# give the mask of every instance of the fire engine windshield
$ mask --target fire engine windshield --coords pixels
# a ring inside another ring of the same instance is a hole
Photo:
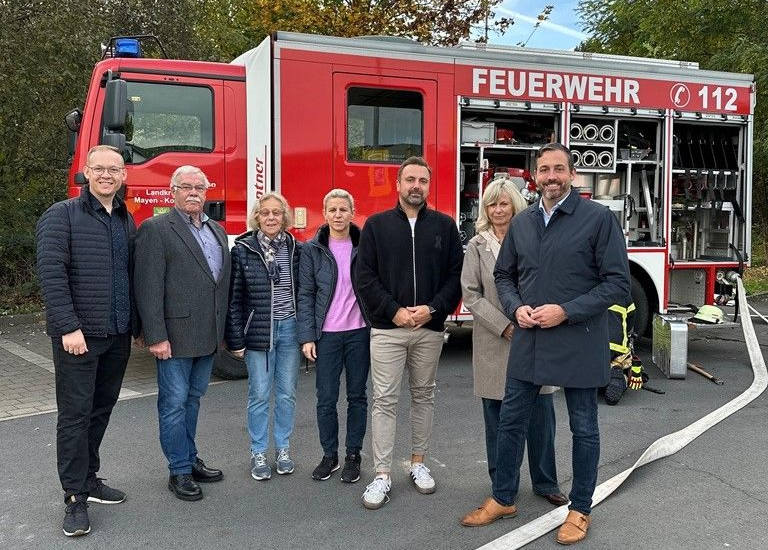
[[[378,88],[365,88],[353,87],[348,90],[347,103],[347,152],[349,161],[355,162],[399,164],[408,157],[415,155],[422,155],[423,97],[419,92]]]
[[[128,163],[139,164],[168,151],[209,152],[213,151],[213,93],[209,87],[128,81],[128,96],[133,105],[132,122],[126,132]]]

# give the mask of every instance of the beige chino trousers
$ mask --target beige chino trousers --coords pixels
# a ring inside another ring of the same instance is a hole
[[[427,452],[432,431],[434,412],[434,395],[436,372],[443,343],[443,333],[423,328],[415,330],[401,328],[389,329],[372,328],[371,333],[371,377],[373,389],[373,403],[371,417],[372,446],[375,471],[389,473],[391,469],[396,427],[397,408],[403,376],[407,369],[411,398],[410,413],[411,435],[411,453],[417,455],[423,455]]]

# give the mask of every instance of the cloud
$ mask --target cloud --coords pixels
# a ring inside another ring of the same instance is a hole
[[[589,36],[579,31],[550,21],[540,21],[540,26],[548,30],[576,38],[580,40],[586,40]],[[510,10],[501,6],[497,6],[493,8],[495,11],[514,18],[514,19],[535,25],[538,21],[537,17],[533,17],[514,11]]]

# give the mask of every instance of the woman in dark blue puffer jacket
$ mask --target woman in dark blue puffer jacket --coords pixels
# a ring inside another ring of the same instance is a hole
[[[354,212],[353,197],[344,189],[334,189],[327,194],[323,202],[323,213],[327,223],[319,229],[315,238],[305,245],[300,265],[299,304],[298,312],[299,330],[298,336],[304,356],[316,362],[317,418],[323,457],[313,472],[313,479],[326,480],[339,468],[338,451],[338,425],[337,406],[341,373],[345,370],[347,399],[346,454],[341,480],[352,484],[360,478],[360,453],[366,429],[367,413],[366,383],[370,366],[370,333],[356,291],[353,276],[360,229],[351,222]]]
[[[244,357],[249,376],[248,427],[251,443],[251,473],[255,480],[268,480],[271,476],[271,467],[267,460],[270,400],[274,389],[274,411],[273,434],[275,449],[275,466],[278,474],[291,474],[294,469],[289,442],[294,426],[296,395],[300,354],[297,337],[296,302],[300,245],[287,230],[292,222],[288,205],[284,197],[276,193],[267,193],[256,203],[249,217],[249,225],[253,230],[237,238],[232,251],[232,282],[226,330],[226,343],[234,355]]]

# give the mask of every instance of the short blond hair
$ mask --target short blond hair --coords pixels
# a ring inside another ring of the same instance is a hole
[[[284,231],[291,228],[293,225],[293,219],[292,212],[285,197],[276,192],[269,192],[260,197],[255,203],[248,217],[248,227],[254,231],[260,229],[259,214],[263,202],[270,199],[275,199],[281,204],[283,211],[283,221],[281,229]]]
[[[492,181],[483,191],[478,217],[475,225],[478,233],[490,229],[492,225],[487,213],[487,207],[498,202],[503,194],[509,197],[513,207],[513,217],[529,206],[513,182],[507,178],[499,178]]]
[[[346,199],[350,205],[350,209],[354,212],[355,208],[354,205],[354,201],[353,197],[347,190],[339,188],[335,188],[328,192],[325,196],[323,200],[323,211],[325,211],[327,206],[327,202],[331,199],[336,198]]]
[[[88,152],[86,158],[86,165],[90,164],[90,161],[93,154],[99,152],[111,152],[115,153],[121,157],[122,160],[123,156],[121,152],[118,148],[113,146],[107,145],[97,145],[91,148]]]

